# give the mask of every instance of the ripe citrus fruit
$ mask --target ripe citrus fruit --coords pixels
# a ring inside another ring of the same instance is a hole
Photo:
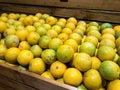
[[[91,26],[95,26],[99,27],[99,24],[97,22],[93,21],[89,23],[88,22],[88,27]]]
[[[94,36],[86,36],[85,40],[83,41],[86,42],[90,42],[93,43],[97,48],[98,42],[98,38],[97,38]]]
[[[59,46],[63,45],[63,43],[61,39],[57,38],[54,38],[50,40],[49,44],[49,48],[52,49],[57,50]]]
[[[75,28],[75,24],[74,24],[71,22],[67,22],[65,26],[65,28],[71,28],[69,29],[74,30]]]
[[[46,35],[42,35],[44,36],[41,36],[38,42],[40,47],[44,49],[48,48],[50,40],[52,39]]]
[[[17,62],[17,58],[20,52],[20,49],[16,47],[12,47],[8,49],[7,50],[5,54],[5,60],[9,62],[10,63],[16,63]]]
[[[6,46],[2,44],[0,44],[0,59],[4,59],[5,54],[7,50]]]
[[[25,49],[29,50],[31,46],[30,45],[27,41],[21,41],[19,44],[18,48],[21,50],[25,50]]]
[[[19,44],[19,38],[15,35],[7,35],[4,40],[5,44],[8,48],[11,47],[17,47]]]
[[[115,30],[112,28],[104,28],[106,29],[102,30],[102,34],[107,34],[108,33],[114,35],[115,35]]]
[[[37,44],[40,38],[40,35],[36,32],[30,32],[27,37],[27,41],[30,45],[34,45]]]
[[[61,33],[62,29],[60,25],[58,25],[56,24],[52,26],[52,30],[55,30],[58,34]]]
[[[37,27],[36,31],[40,36],[45,35],[47,31],[44,27],[40,26],[38,27]]]
[[[120,45],[120,37],[118,37],[115,42],[117,49]]]
[[[46,20],[46,19],[49,15],[50,14],[45,14],[47,13],[43,14],[42,13],[41,18]]]
[[[92,61],[90,55],[86,53],[78,53],[74,56],[73,60],[73,64],[75,68],[76,68],[82,72],[84,72],[90,69],[92,65]]]
[[[56,24],[57,20],[58,19],[52,16],[48,16],[46,19],[46,23],[50,25],[52,25]]]
[[[99,69],[101,76],[106,80],[114,80],[119,78],[119,72],[120,74],[119,69],[119,67],[115,62],[111,61],[103,61],[101,64],[100,68]]]
[[[115,25],[113,29],[115,30],[115,33],[120,32],[120,25],[116,25],[116,27]]]
[[[46,34],[48,36],[51,38],[56,38],[58,35],[58,33],[54,30],[51,29],[47,31]]]
[[[14,35],[16,34],[16,30],[14,29],[9,28],[5,30],[3,34],[5,38],[7,35],[15,34]]]
[[[120,80],[118,79],[111,81],[110,82],[107,87],[107,90],[120,90]]]
[[[22,50],[21,52],[20,50],[19,56],[18,54],[17,60],[20,65],[25,66],[29,65],[30,61],[34,58],[34,56],[32,52],[28,50]]]
[[[79,86],[81,84],[82,80],[82,74],[78,69],[74,68],[69,68],[64,72],[63,79],[66,84],[67,84],[75,86]]]
[[[67,63],[71,61],[73,57],[74,53],[74,50],[71,46],[67,45],[60,45],[62,46],[58,47],[56,54],[57,54],[57,59],[62,62],[65,63]]]
[[[69,28],[63,28],[62,33],[64,33],[68,34],[68,35],[72,33],[72,30]]]
[[[29,71],[39,74],[42,74],[45,70],[46,69],[44,61],[40,58],[35,58],[31,60],[29,64]]]
[[[42,27],[46,29],[47,30],[51,29],[51,25],[46,23],[42,24]]]
[[[40,56],[42,52],[42,50],[39,45],[34,45],[30,47],[31,52],[33,53],[34,57],[40,57]]]
[[[95,30],[99,31],[99,28],[96,26],[89,26],[88,28],[87,26],[86,34],[91,30]]]
[[[74,50],[76,53],[78,50],[78,43],[73,39],[69,39],[65,41],[64,44],[67,45],[71,46]]]
[[[86,87],[90,90],[98,90],[102,84],[102,79],[99,72],[98,71],[94,69],[91,69],[85,72],[83,78],[84,76],[84,78],[83,82]]]
[[[81,44],[79,48],[79,52],[83,52],[89,54],[90,56],[94,56],[95,55],[96,47],[93,43],[89,42],[85,42]]]
[[[63,78],[60,78],[56,79],[57,82],[64,83],[64,82]]]
[[[109,39],[114,41],[115,43],[115,39],[114,35],[110,34],[104,34],[101,36],[101,40],[104,39]]]
[[[37,29],[33,26],[31,25],[29,25],[25,27],[25,31],[26,30],[29,32],[33,32]]]
[[[32,17],[28,16],[24,17],[23,21],[24,25],[28,26],[26,25],[32,25],[33,24],[33,20]]]
[[[69,35],[70,40],[71,39],[73,39],[79,44],[77,45],[81,44],[82,39],[81,35],[80,35],[77,33],[73,33]]]
[[[74,17],[70,17],[67,19],[67,23],[70,22],[74,24],[75,26],[77,23],[77,19]]]
[[[69,38],[68,34],[64,33],[60,33],[58,36],[58,38],[62,40],[64,42]]]
[[[82,38],[84,35],[84,30],[82,29],[77,28],[73,30],[73,32],[79,34]]]
[[[65,64],[59,61],[55,61],[55,62],[51,64],[50,69],[51,74],[56,78],[62,78],[64,73],[67,68]]]
[[[102,23],[100,27],[100,29],[101,31],[105,29],[106,28],[113,28],[112,24],[110,23]]]
[[[41,76],[51,80],[55,80],[50,71],[46,71],[42,73]]]
[[[94,56],[95,57],[91,57],[92,63],[92,64],[91,68],[94,69],[98,70],[100,67],[101,63],[100,59]]]
[[[8,14],[8,19],[12,19],[16,20],[17,18],[16,14],[15,13],[12,13]]]
[[[24,29],[20,30],[20,29],[16,31],[16,34],[20,41],[25,41],[26,40],[28,35],[28,31]]]
[[[97,57],[101,60],[103,61],[108,60],[113,60],[116,54],[115,50],[111,47],[109,46],[102,46],[98,49],[97,53]]]
[[[65,23],[61,21],[59,21],[55,24],[58,25],[62,28],[66,27],[65,26]]]
[[[3,33],[7,28],[7,24],[5,22],[1,21],[0,22],[0,33]]]
[[[51,49],[46,49],[42,51],[41,56],[41,57],[45,63],[49,65],[56,61],[56,54],[55,50]]]
[[[109,39],[102,39],[99,44],[99,47],[104,46],[109,46],[113,48],[115,48],[115,42],[113,40]]]
[[[81,84],[76,88],[79,90],[87,90],[87,88],[83,85],[85,84]]]

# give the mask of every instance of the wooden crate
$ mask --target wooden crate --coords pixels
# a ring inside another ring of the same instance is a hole
[[[108,1],[104,0],[23,0],[0,0],[0,12],[6,12],[23,13],[34,14],[38,12],[43,13],[47,13],[54,16],[60,17],[64,17],[69,18],[67,17],[73,16],[77,18],[77,19],[88,20],[90,21],[91,20],[103,22],[120,23],[120,4],[119,6],[120,1],[118,0],[109,0]],[[20,70],[20,69],[16,67],[12,67],[2,63],[0,63],[0,90],[76,90],[78,89],[72,86],[60,83],[57,82],[53,80],[49,80],[38,75],[27,71]]]

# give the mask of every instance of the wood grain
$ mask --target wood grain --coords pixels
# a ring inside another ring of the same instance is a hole
[[[64,7],[69,8],[67,7],[74,8],[81,8],[94,9],[105,10],[109,10],[120,11],[120,7],[119,3],[120,5],[120,0],[113,0],[115,1],[111,0],[23,0],[25,1],[21,0],[0,0],[0,2],[14,3],[25,4],[38,5],[51,6]],[[66,1],[68,2],[65,2]]]
[[[6,82],[2,84],[6,84],[8,85],[12,87],[12,86],[16,88],[22,87],[23,84],[23,89],[19,89],[22,90],[35,90],[33,89],[42,90],[76,90],[78,89],[72,86],[60,83],[53,80],[50,80],[40,76],[40,75],[26,71],[21,70],[18,68],[9,66],[5,64],[1,63],[0,64],[0,78],[3,78],[1,79],[0,80],[0,82],[9,81],[6,83]],[[30,88],[31,89],[26,89],[26,88]]]
[[[67,18],[73,16],[77,18],[77,19],[88,20],[100,21],[105,22],[120,23],[120,12],[112,11],[102,11],[98,10],[84,9],[80,9],[66,8],[50,7],[39,6],[23,5],[6,4],[1,3],[0,4],[0,9],[1,9],[0,11],[4,12],[8,12],[23,13],[34,14],[38,12],[43,13],[47,13],[51,15],[61,17],[65,17]]]

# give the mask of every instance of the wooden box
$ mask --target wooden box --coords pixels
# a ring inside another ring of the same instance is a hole
[[[103,22],[120,23],[120,4],[119,6],[120,0],[97,0],[23,0],[0,0],[0,13],[5,12],[23,13],[34,14],[38,12],[43,13],[47,13],[54,16],[61,17],[67,17],[65,18],[72,16],[76,17],[78,19],[91,21],[91,20]],[[2,63],[0,63],[0,90],[76,90],[78,89],[72,86],[56,82],[56,81],[49,80],[38,75],[27,71],[20,70],[20,69],[16,67],[12,67]]]

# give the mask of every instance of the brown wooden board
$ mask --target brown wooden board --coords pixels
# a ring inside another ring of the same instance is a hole
[[[78,89],[74,87],[69,85],[60,83],[55,81],[56,80],[50,80],[46,78],[40,76],[40,75],[26,71],[21,70],[17,67],[12,67],[2,63],[0,63],[0,78],[3,78],[1,79],[0,79],[0,83],[8,85],[10,87],[14,88],[16,90],[76,90]]]
[[[120,7],[119,3],[120,5],[120,0],[113,0],[115,1],[111,0],[23,0],[25,1],[21,0],[0,0],[0,2],[14,3],[25,4],[37,5],[52,6],[62,7],[66,7],[69,8],[67,7],[74,8],[81,8],[94,9],[105,10],[109,10],[120,11]]]
[[[54,16],[63,17],[68,17],[66,18],[73,16],[77,18],[77,19],[88,20],[100,21],[105,22],[120,23],[120,12],[110,11],[104,11],[96,10],[84,9],[80,9],[66,8],[50,7],[39,6],[25,5],[10,4],[0,3],[0,11],[3,12],[8,12],[25,13],[34,14],[38,12],[43,13],[47,13]]]

